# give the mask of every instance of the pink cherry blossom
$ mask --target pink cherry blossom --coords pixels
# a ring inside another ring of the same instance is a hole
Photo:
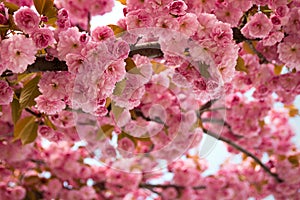
[[[159,27],[168,29],[177,30],[179,29],[179,24],[177,19],[170,16],[165,16],[167,17],[161,17],[157,19],[156,26]],[[167,31],[168,33],[168,30]]]
[[[46,28],[39,28],[41,29],[34,30],[31,35],[31,37],[35,43],[37,48],[39,49],[46,48],[48,46],[53,44],[55,40],[54,39],[54,35],[52,31],[50,29]]]
[[[90,8],[89,9],[92,15],[103,15],[108,12],[112,11],[112,9],[114,5],[114,1],[110,0],[91,0],[93,1],[89,4]]]
[[[124,151],[126,153],[132,153],[134,151],[135,147],[134,143],[129,138],[125,137],[126,138],[123,138],[119,140],[118,141],[118,148],[121,150],[119,151]]]
[[[68,79],[68,77],[71,78],[70,73],[66,72],[46,72],[42,78],[41,79],[38,85],[39,87],[40,92],[46,97],[50,99],[65,99],[68,95],[70,84],[70,79]]]
[[[223,6],[225,5],[221,5],[217,7],[215,13],[218,19],[224,22],[226,22],[230,24],[233,27],[237,26],[240,21],[241,18],[243,14],[242,10],[240,10],[244,7],[238,7],[236,4],[236,2],[231,2],[227,4],[229,5]]]
[[[178,193],[176,189],[172,187],[168,188],[164,190],[163,190],[162,194],[161,194],[164,199],[169,200],[176,199],[176,198],[178,195]]]
[[[112,29],[106,26],[101,26],[103,27],[96,27],[92,32],[92,39],[95,41],[101,41],[109,38],[113,38],[114,37],[114,33]]]
[[[8,84],[6,81],[0,80],[0,105],[8,105],[11,101],[12,103],[13,97],[13,95],[14,93],[12,89]]]
[[[271,32],[268,36],[263,39],[263,45],[266,46],[272,46],[276,44],[277,42],[281,42],[281,41],[284,37],[284,33],[283,33],[279,31],[275,32]]]
[[[197,18],[197,16],[195,14],[189,13],[185,15],[180,17],[179,20],[179,31],[187,35],[188,36],[192,36],[196,31],[198,27]]]
[[[170,14],[177,16],[181,16],[186,14],[186,11],[188,7],[187,6],[184,1],[180,0],[178,0],[171,2],[169,5],[169,10]]]
[[[58,99],[52,100],[51,100],[46,97],[42,95],[39,95],[35,100],[37,104],[37,107],[40,111],[49,115],[53,115],[63,110],[66,106],[65,102],[64,102],[61,100],[56,100]]]
[[[275,11],[276,14],[280,17],[284,17],[288,14],[289,10],[289,9],[286,5],[282,5],[282,6],[277,7]]]
[[[38,28],[40,20],[39,16],[31,9],[27,7],[21,7],[19,10],[14,13],[14,21],[18,27],[22,30],[27,33],[31,33],[36,29]]]
[[[287,24],[285,26],[285,31],[290,34],[298,34],[298,30],[300,29],[300,13],[299,8],[296,7],[296,8],[291,9],[289,13],[289,18]]]
[[[128,13],[126,17],[127,28],[130,30],[130,29],[146,27],[151,27],[153,24],[153,19],[150,14],[145,11],[145,10],[139,9],[141,10],[136,10]]]
[[[300,46],[299,40],[298,40],[296,35],[292,35],[285,38],[282,43],[281,42],[278,46],[279,59],[284,62],[285,62],[288,67],[295,68],[298,70],[300,69]]]
[[[36,56],[35,58],[36,49],[35,45],[31,38],[27,38],[23,35],[16,34],[14,35],[8,39],[2,41],[0,45],[2,50],[1,49],[0,55],[4,68],[8,69],[16,73],[20,73],[24,72],[27,68],[27,66],[35,62]]]
[[[73,27],[59,33],[59,39],[57,47],[59,60],[60,59],[62,60],[66,59],[67,54],[72,53],[80,54],[81,50],[84,48],[85,44],[80,41],[81,34],[78,29],[78,28]]]
[[[11,192],[11,196],[13,199],[20,200],[24,198],[25,198],[26,194],[26,190],[25,188],[20,186],[15,186],[17,187],[12,188]]]
[[[56,24],[57,24],[60,29],[65,29],[69,28],[71,24],[70,25],[69,14],[67,10],[63,8],[64,9],[61,9],[58,11]]]
[[[247,28],[251,37],[258,38],[263,38],[267,36],[271,30],[273,26],[272,23],[265,14],[261,13],[256,13],[255,15],[250,18],[250,20],[245,26],[242,30],[243,33],[243,29]]]

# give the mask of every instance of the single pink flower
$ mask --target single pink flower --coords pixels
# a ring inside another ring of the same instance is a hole
[[[290,67],[291,69],[294,68],[298,70],[300,70],[300,44],[299,39],[296,35],[292,35],[285,38],[282,43],[281,42],[278,46],[279,59],[286,64],[286,66]]]
[[[143,9],[139,9],[139,10],[132,11],[127,14],[126,17],[127,28],[129,29],[140,28],[144,28],[153,26],[153,19],[151,15],[144,10]]]
[[[114,38],[114,34],[113,30],[109,27],[107,26],[104,26],[100,27],[96,27],[92,32],[92,40],[95,41],[102,41],[109,38]]]
[[[129,152],[127,153],[132,152],[133,152],[135,148],[135,146],[133,142],[133,141],[126,137],[121,139],[118,142],[118,148],[122,151]]]
[[[104,15],[106,13],[111,12],[113,7],[114,7],[114,1],[112,0],[93,0],[88,4],[88,8],[92,15]]]
[[[35,43],[37,48],[40,49],[45,48],[54,43],[54,35],[52,31],[48,28],[41,28],[32,32],[31,37]]]
[[[68,72],[45,72],[40,81],[38,85],[40,91],[43,95],[49,99],[54,99],[56,100],[63,99],[68,96],[70,79],[70,73]]]
[[[31,33],[36,29],[38,28],[40,20],[38,14],[31,9],[27,7],[21,7],[19,10],[14,13],[14,21],[18,27],[22,30],[27,33]]]
[[[122,40],[120,42],[120,40],[116,42],[115,42],[113,46],[113,54],[115,58],[119,60],[119,59],[122,60],[128,57],[129,51],[130,51],[129,44],[126,42]]]
[[[12,89],[8,84],[6,81],[4,81],[0,80],[0,105],[8,105],[11,101],[12,103],[13,97],[13,95],[14,93]]]
[[[273,27],[273,25],[272,23],[265,14],[261,13],[256,13],[255,15],[251,17],[250,21],[242,28],[242,32],[243,34],[243,29],[247,28],[251,37],[258,38],[263,38],[267,36],[269,34]]]
[[[27,38],[23,35],[21,35],[15,34],[7,39],[3,40],[0,45],[1,50],[0,53],[1,61],[3,66],[7,69],[11,70],[11,71],[16,73],[20,73],[24,72],[27,68],[27,66],[35,62],[36,56],[35,58],[36,50],[37,50],[34,43],[31,38]]]
[[[46,97],[42,95],[41,95],[36,98],[35,97],[35,102],[36,100],[38,110],[49,115],[53,115],[63,110],[66,106],[65,102],[61,100],[51,100]]]
[[[197,16],[195,14],[189,13],[183,16],[178,19],[179,21],[179,31],[187,35],[188,36],[192,36],[197,30],[199,25],[197,20]]]
[[[73,27],[66,30],[67,31],[60,32],[59,37],[59,39],[57,47],[58,54],[58,58],[62,60],[65,60],[67,55],[71,53],[81,54],[80,53],[81,51],[85,45],[85,43],[82,43],[80,40],[81,34],[78,29],[77,27]]]
[[[57,23],[57,26],[61,29],[65,29],[69,28],[71,24],[69,18],[69,14],[67,10],[63,8],[64,9],[61,9],[58,11],[56,25]]]
[[[186,11],[188,7],[187,6],[185,2],[181,0],[177,0],[172,2],[169,4],[169,13],[176,16],[181,16],[186,14]]]

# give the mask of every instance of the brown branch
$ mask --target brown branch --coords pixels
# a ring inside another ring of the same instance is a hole
[[[207,130],[208,129],[203,128],[203,132],[208,135],[226,143],[231,146],[248,156],[252,158],[257,164],[261,166],[263,170],[276,179],[276,181],[280,183],[284,181],[278,176],[278,174],[271,172],[269,168],[264,164],[263,164],[261,160],[256,157],[255,155],[250,152],[249,152],[237,144],[230,140],[217,134]]]
[[[140,117],[147,121],[153,121],[160,124],[165,125],[167,128],[168,126],[158,117],[152,118],[146,117],[140,109],[134,109],[133,112],[134,112],[133,115],[134,113],[134,118],[136,117]]]
[[[175,184],[155,184],[141,183],[139,186],[139,187],[144,188],[159,188],[166,189],[172,187],[176,189],[177,190],[181,190],[186,188],[186,186],[177,185]],[[195,190],[199,190],[206,189],[206,186],[193,186],[195,187],[191,187]]]
[[[260,64],[268,63],[268,60],[263,56],[264,55],[260,53],[254,46],[252,40],[245,40],[245,41],[249,46],[254,53],[259,57],[259,60]]]
[[[35,63],[29,65],[26,71],[28,73],[35,72],[56,71],[68,71],[68,66],[67,66],[65,61],[61,61],[57,58],[55,58],[51,61],[47,61],[44,57],[37,57]],[[148,42],[150,43],[135,44],[130,46],[130,50],[129,55],[128,57],[132,57],[137,54],[151,58],[159,58],[163,57],[164,53],[162,51],[159,43],[157,42]],[[247,42],[252,50],[257,54],[260,59],[261,64],[262,63],[266,63],[268,62],[266,58],[259,52],[256,50],[252,43],[252,40],[250,40],[244,37],[238,28],[233,28],[233,39],[238,43],[243,42],[243,41]],[[0,76],[3,77],[14,75],[11,71],[7,70]],[[256,40],[255,38],[253,41]]]
[[[201,122],[205,123],[205,122],[209,123],[213,123],[223,125],[228,128],[228,129],[230,133],[231,134],[237,138],[243,138],[243,136],[239,135],[234,133],[231,127],[231,125],[222,119],[208,118],[201,118]]]
[[[48,61],[44,58],[46,57],[37,57],[35,63],[34,63],[31,65],[29,65],[26,71],[26,72],[30,73],[32,72],[49,71],[68,71],[68,68],[65,61],[61,61],[57,58],[53,58],[55,59],[52,61]]]
[[[57,58],[55,58],[51,61],[47,61],[44,57],[37,57],[35,63],[32,64],[28,66],[26,72],[29,73],[35,72],[56,71],[68,71],[68,67],[65,61],[61,61]],[[163,52],[161,51],[159,43],[158,43],[152,42],[154,43],[138,44],[130,47],[130,50],[129,57],[133,57],[134,55],[138,54],[149,57],[154,58],[162,57],[163,56]],[[12,76],[13,74],[10,70],[6,70],[6,71],[2,73],[1,77],[3,77]]]
[[[42,114],[41,113],[37,113],[28,108],[25,108],[25,112],[26,111],[34,116],[38,118],[42,117]]]
[[[145,43],[132,45],[130,46],[130,50],[129,57],[132,57],[137,54],[144,56],[146,56],[152,58],[156,58],[163,57],[164,54],[163,53],[158,42],[148,42],[150,43]]]

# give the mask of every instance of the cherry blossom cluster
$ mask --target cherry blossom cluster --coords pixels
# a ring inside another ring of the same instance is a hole
[[[289,118],[300,114],[293,104],[300,93],[300,1],[274,0],[212,0],[208,1],[190,0],[165,0],[161,1],[145,0],[128,0],[124,9],[124,18],[119,20],[118,25],[100,26],[90,30],[91,17],[110,12],[114,4],[113,0],[98,0],[86,1],[60,0],[52,1],[10,0],[0,3],[0,198],[5,199],[121,199],[192,199],[247,199],[252,197],[259,199],[272,195],[277,199],[299,199],[300,177],[299,165],[300,153],[293,141],[295,133],[289,123]],[[231,156],[241,156],[241,163],[226,161],[214,175],[205,175],[209,164],[197,154],[204,134],[209,135],[226,143]],[[275,108],[276,103],[284,104],[284,108]],[[166,180],[165,174],[172,178]]]

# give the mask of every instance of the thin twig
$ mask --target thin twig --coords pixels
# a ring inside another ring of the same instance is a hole
[[[25,112],[26,111],[31,114],[38,118],[42,117],[42,114],[41,113],[37,113],[28,108],[25,108]]]
[[[234,133],[232,129],[230,124],[229,124],[225,121],[222,119],[206,118],[201,118],[201,122],[206,123],[204,122],[210,123],[214,123],[222,125],[228,128],[229,132],[234,136],[238,138],[243,138],[243,136],[239,135]]]
[[[245,41],[253,51],[259,58],[259,60],[261,64],[268,63],[268,60],[263,56],[264,55],[260,53],[254,46],[252,41],[250,40],[245,40]]]

